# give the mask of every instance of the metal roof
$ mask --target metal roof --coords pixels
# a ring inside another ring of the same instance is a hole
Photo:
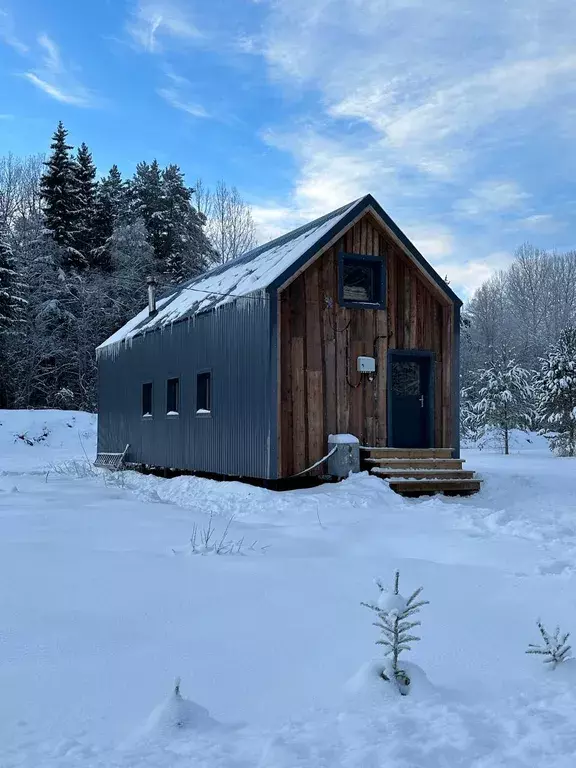
[[[367,195],[254,249],[241,256],[181,284],[169,294],[158,301],[156,314],[150,316],[146,307],[97,348],[101,350],[154,329],[162,327],[232,301],[262,299],[266,297],[266,289],[279,287],[307,262],[316,252],[327,244],[343,229],[365,210],[371,208],[421,267],[452,301],[461,305],[460,300],[402,232],[371,195]]]

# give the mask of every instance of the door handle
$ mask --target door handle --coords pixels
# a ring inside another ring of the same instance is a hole
[[[419,399],[420,399],[421,408],[425,407],[424,406],[424,395],[421,395]]]

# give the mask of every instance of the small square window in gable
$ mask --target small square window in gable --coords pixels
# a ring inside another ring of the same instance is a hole
[[[362,308],[381,309],[385,307],[386,290],[385,285],[385,261],[379,257],[347,254],[340,254],[339,263],[339,305],[354,308]]]

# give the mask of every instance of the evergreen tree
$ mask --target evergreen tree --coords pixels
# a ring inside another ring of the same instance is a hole
[[[130,208],[132,216],[143,220],[148,232],[149,241],[154,251],[155,256],[158,260],[160,271],[164,271],[162,260],[164,254],[163,249],[163,228],[164,206],[162,184],[162,174],[158,164],[155,159],[150,165],[146,161],[138,164],[130,186]]]
[[[502,441],[505,455],[509,453],[509,436],[512,429],[527,429],[531,426],[533,415],[533,403],[534,391],[531,374],[511,360],[496,362],[489,367],[478,371],[471,386],[472,391],[477,390],[479,399],[472,408],[477,418],[476,426],[480,431],[495,430]]]
[[[576,327],[568,327],[561,332],[559,340],[543,361],[537,384],[537,412],[542,425],[541,433],[547,436],[553,450],[560,455],[569,456],[576,456]]]
[[[177,282],[197,274],[204,269],[213,250],[203,230],[206,218],[197,211],[191,203],[192,190],[185,185],[183,174],[177,165],[171,165],[162,171],[156,160],[151,164],[139,163],[130,186],[131,212],[132,216],[143,220],[148,233],[148,240],[154,251],[157,273],[166,276],[170,282]]]
[[[408,599],[404,598],[399,591],[399,570],[395,574],[393,594],[389,593],[380,581],[376,582],[380,593],[380,597],[377,603],[363,603],[361,604],[376,613],[377,619],[373,624],[381,630],[381,638],[375,642],[385,648],[385,655],[392,658],[390,675],[386,674],[386,670],[381,671],[381,677],[388,682],[391,678],[403,695],[407,694],[410,679],[405,670],[401,669],[399,665],[399,656],[403,652],[411,649],[411,643],[419,641],[419,637],[413,635],[412,630],[420,625],[421,621],[409,621],[411,617],[418,613],[421,607],[428,604],[428,601],[418,599],[422,591],[422,586],[414,591]]]
[[[162,251],[161,258],[165,266],[165,273],[171,281],[178,282],[194,276],[206,268],[207,258],[211,253],[212,249],[204,233],[203,228],[205,219],[191,204],[192,190],[185,185],[184,176],[177,165],[170,165],[162,172]]]
[[[113,165],[107,176],[100,181],[97,187],[96,200],[96,210],[93,223],[94,231],[93,235],[95,244],[92,254],[92,265],[107,271],[113,268],[111,250],[111,241],[115,228],[127,222],[128,214],[128,191],[126,183],[123,181],[117,165]]]
[[[24,287],[15,267],[12,249],[9,242],[7,227],[0,221],[0,407],[7,407],[7,392],[9,384],[8,375],[9,367],[6,363],[7,349],[7,337],[23,329],[25,321],[25,312],[26,301],[23,296]]]
[[[66,142],[68,132],[59,121],[51,146],[52,153],[49,160],[45,162],[46,170],[41,179],[41,192],[44,205],[45,226],[56,243],[62,247],[62,266],[67,269],[83,269],[88,265],[84,255],[76,249],[75,244],[78,207],[75,164],[69,152],[73,147]]]
[[[92,252],[95,245],[94,238],[94,224],[96,208],[96,168],[93,162],[92,156],[86,144],[82,143],[77,152],[75,167],[76,207],[76,217],[74,239],[77,250],[82,253],[88,263],[92,264],[93,258]]]
[[[0,223],[0,335],[16,331],[19,325],[24,321],[23,314],[26,301],[23,296],[24,286],[16,271],[14,261],[12,249],[9,241],[7,227]]]

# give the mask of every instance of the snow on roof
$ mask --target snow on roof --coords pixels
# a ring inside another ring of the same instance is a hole
[[[101,344],[97,349],[102,350],[155,328],[163,326],[264,290],[343,218],[357,204],[357,200],[280,237],[256,248],[240,257],[215,268],[178,286],[175,291],[157,302],[157,314],[150,316],[147,307]]]

